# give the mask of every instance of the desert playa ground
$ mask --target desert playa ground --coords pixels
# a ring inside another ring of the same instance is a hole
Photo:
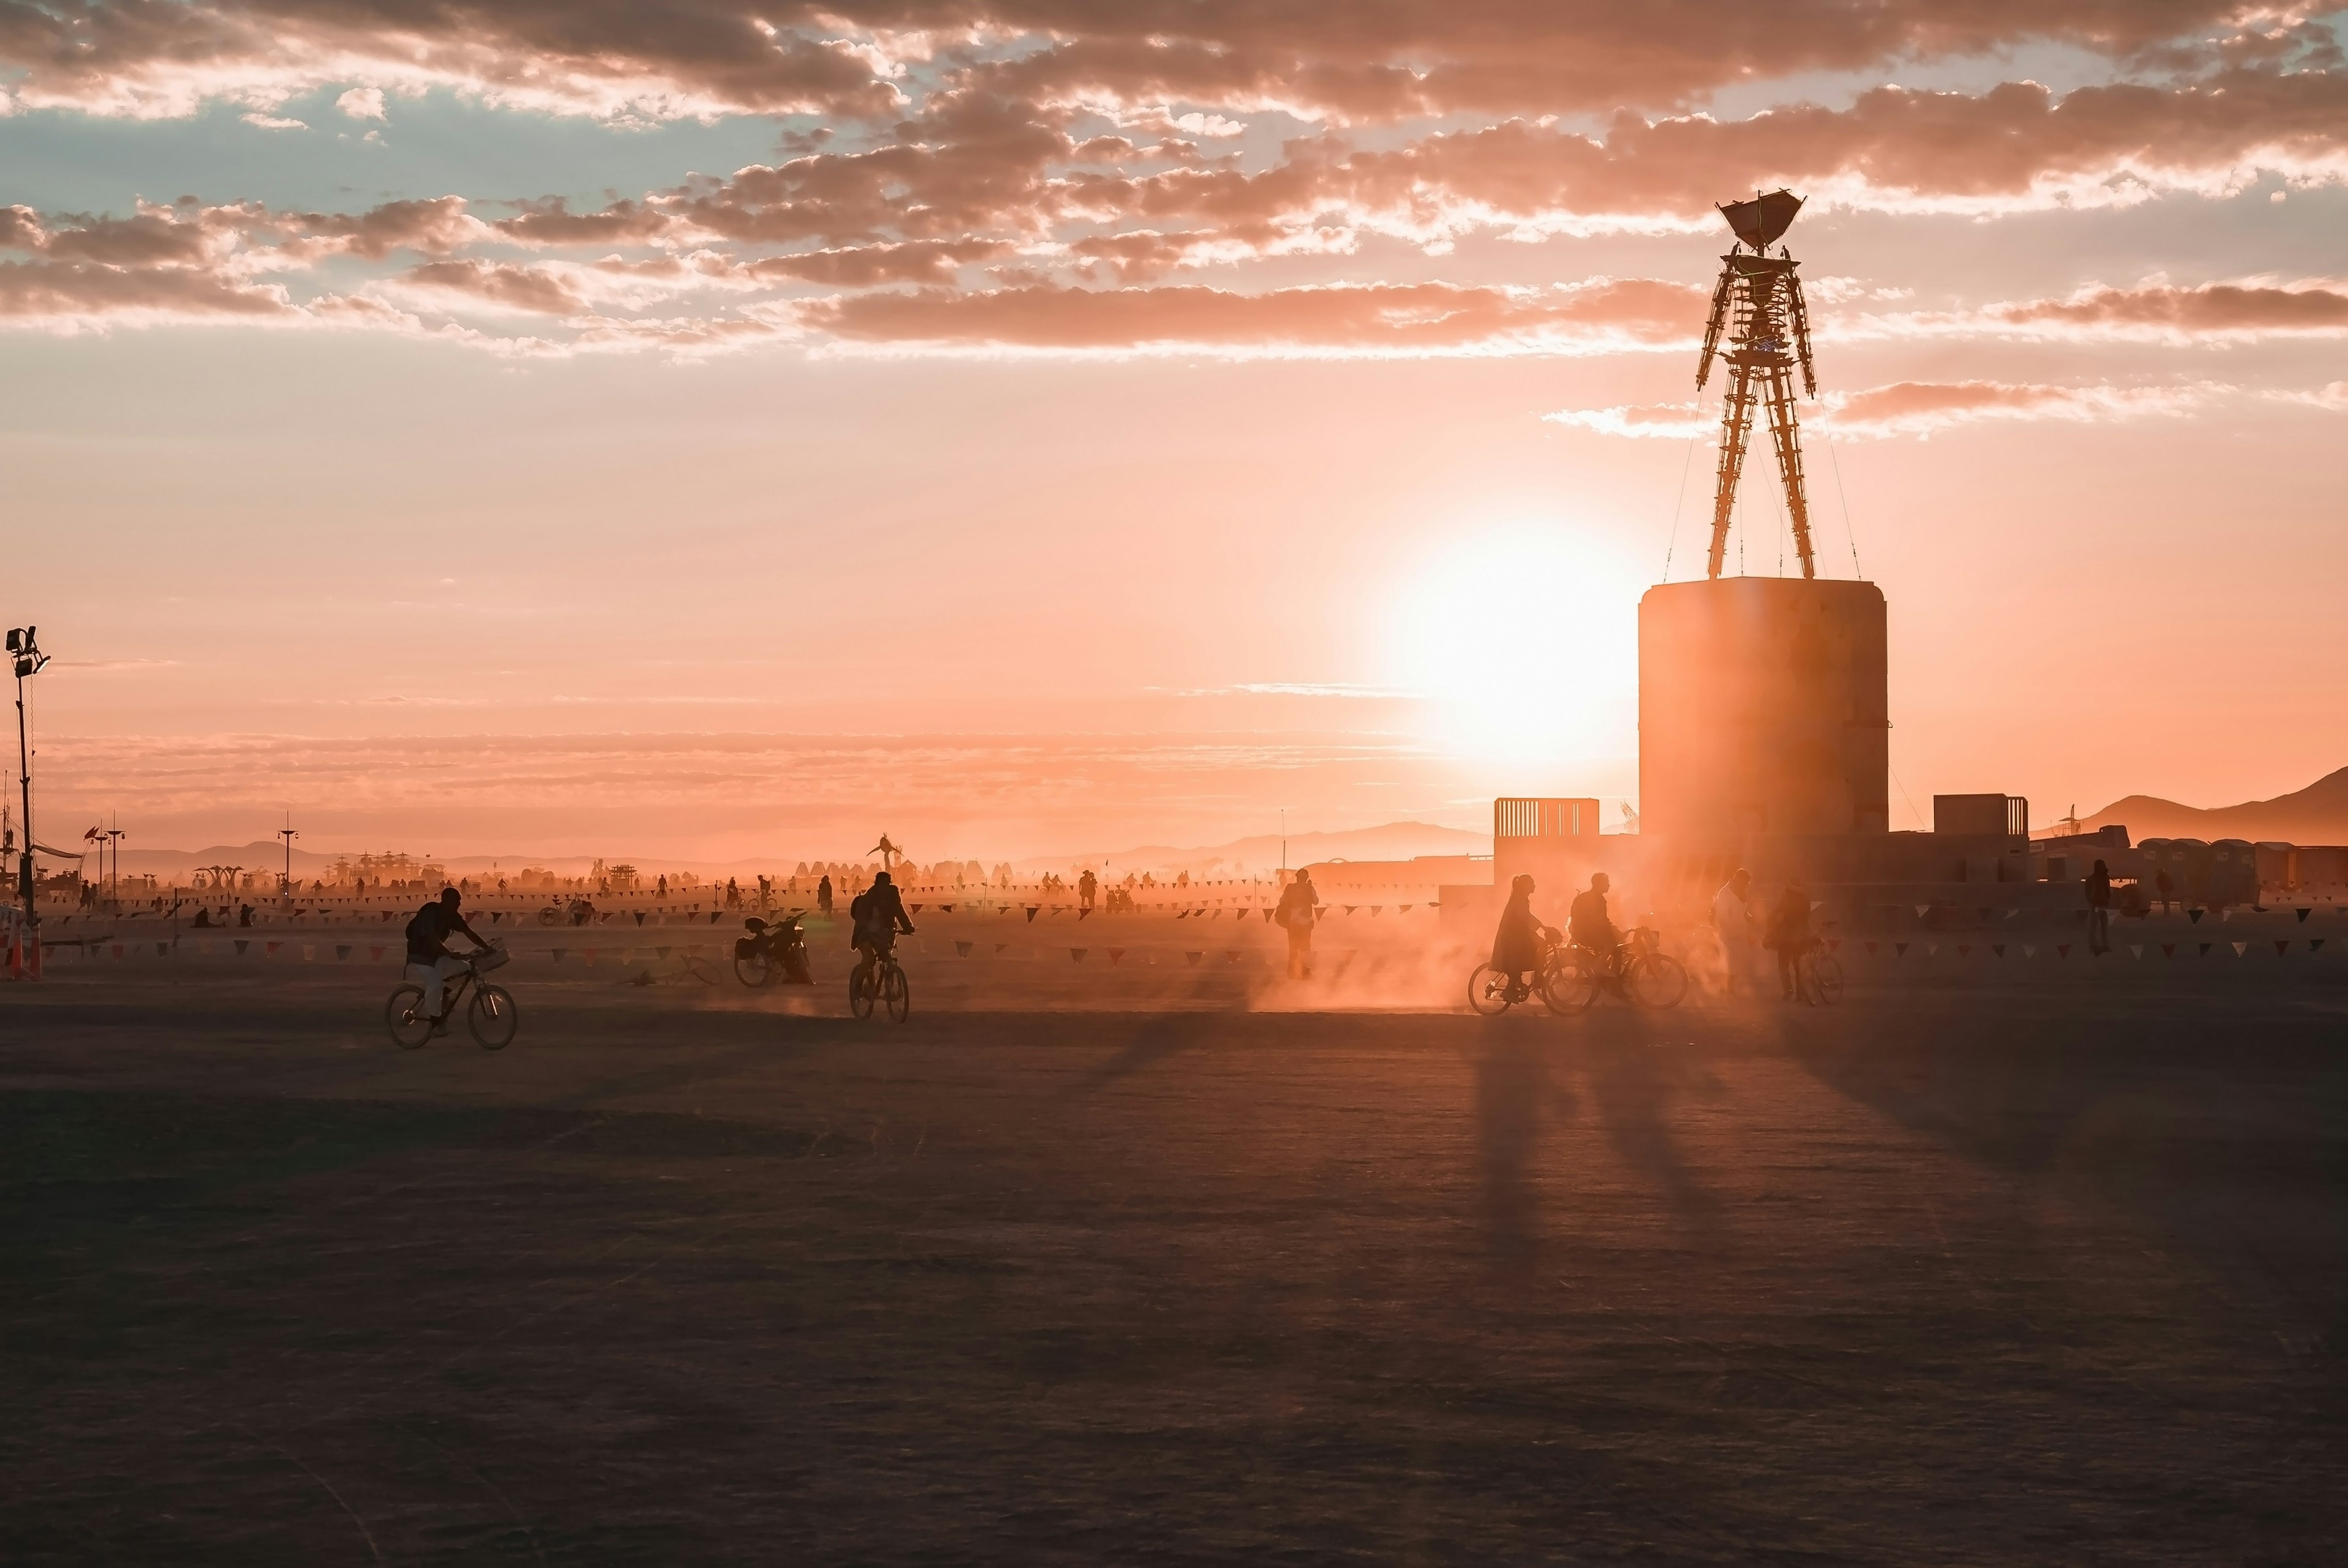
[[[2348,964],[2219,952],[1939,971],[1865,966],[1842,1008],[1811,1014],[1707,1004],[1647,1016],[1610,1002],[1582,1019],[1314,1007],[1213,963],[1104,974],[1095,958],[977,973],[941,943],[911,962],[917,1011],[901,1028],[839,1019],[834,992],[758,993],[535,959],[513,967],[524,1027],[502,1054],[456,1037],[401,1054],[377,1021],[391,969],[355,962],[83,962],[0,995],[7,1297],[0,1532],[11,1563],[728,1562],[2313,1562],[2335,1558],[2348,1519],[2348,1411],[2338,1358],[2348,1323]]]

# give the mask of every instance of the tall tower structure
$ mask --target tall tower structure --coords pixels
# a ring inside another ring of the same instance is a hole
[[[1806,306],[1795,261],[1782,243],[1776,257],[1768,254],[1803,206],[1803,200],[1783,190],[1719,207],[1735,236],[1715,292],[1695,379],[1701,394],[1716,356],[1727,367],[1707,577],[1721,578],[1736,490],[1750,442],[1756,402],[1765,409],[1779,466],[1791,531],[1804,579],[1816,578],[1791,372],[1798,364],[1805,395],[1817,395]]]
[[[1737,237],[1716,286],[1697,378],[1700,388],[1717,357],[1728,373],[1707,579],[1653,587],[1639,608],[1641,831],[1699,853],[1738,854],[1757,838],[1839,838],[1888,832],[1888,616],[1884,597],[1873,583],[1817,577],[1801,466],[1793,377],[1798,366],[1806,393],[1816,394],[1807,317],[1794,260],[1776,243],[1803,202],[1782,190],[1720,208]],[[1801,577],[1722,577],[1725,545],[1757,405],[1766,413],[1801,567]]]

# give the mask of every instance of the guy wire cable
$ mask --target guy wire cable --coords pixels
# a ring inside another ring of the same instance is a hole
[[[1821,427],[1821,433],[1825,438],[1837,482],[1838,493],[1846,523],[1846,532],[1854,565],[1855,576],[1863,580],[1863,572],[1860,568],[1855,539],[1855,532],[1839,469],[1838,459],[1830,432]]]
[[[1703,430],[1701,393],[1695,405],[1695,415],[1684,457],[1683,473],[1675,498],[1663,579],[1667,584],[1673,558],[1675,549],[1676,531],[1681,517],[1685,487],[1692,463],[1693,449]]]

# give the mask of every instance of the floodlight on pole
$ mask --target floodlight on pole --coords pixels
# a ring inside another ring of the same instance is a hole
[[[277,831],[276,835],[284,840],[284,851],[285,855],[284,870],[281,879],[281,897],[290,905],[292,901],[292,888],[290,870],[290,857],[293,840],[299,835],[298,831],[290,828],[290,812],[287,817],[288,825]]]
[[[35,930],[38,923],[34,858],[34,828],[30,795],[30,758],[25,700],[25,682],[45,667],[49,658],[37,649],[36,627],[29,626],[6,632],[6,651],[10,656],[16,684],[16,709],[19,724],[20,755],[19,781],[22,792],[23,844],[18,881],[24,907],[27,942],[37,943]]]

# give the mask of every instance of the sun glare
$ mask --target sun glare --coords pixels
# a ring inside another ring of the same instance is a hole
[[[1457,534],[1428,550],[1395,592],[1397,634],[1391,642],[1395,683],[1423,695],[1426,738],[1461,758],[1548,766],[1625,755],[1635,746],[1636,603],[1644,583],[1611,539],[1565,523],[1523,523]]]

